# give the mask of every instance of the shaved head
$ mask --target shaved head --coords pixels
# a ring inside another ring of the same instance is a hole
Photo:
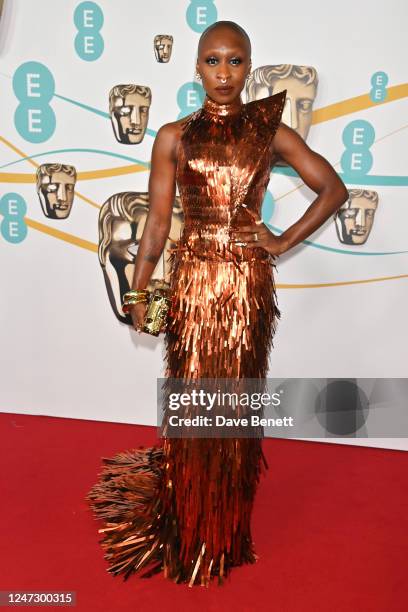
[[[223,20],[225,21],[218,21],[212,24],[205,29],[202,33],[199,40],[198,47],[198,52],[199,54],[204,42],[207,42],[211,35],[216,33],[222,35],[223,31],[232,32],[239,36],[243,41],[246,48],[249,56],[251,56],[251,44],[250,39],[248,35],[244,29],[236,23],[232,21]]]
[[[199,40],[196,67],[196,72],[207,95],[214,101],[220,103],[239,102],[239,97],[251,70],[251,45],[249,37],[243,28],[233,21],[218,21],[207,27],[201,35]]]

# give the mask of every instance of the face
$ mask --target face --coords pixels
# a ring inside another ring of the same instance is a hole
[[[200,43],[196,68],[202,79],[202,84],[208,96],[216,102],[223,104],[232,102],[238,98],[245,84],[245,80],[251,69],[250,49],[247,42],[240,34],[229,28],[220,27],[209,32]]]
[[[165,63],[169,62],[171,55],[172,50],[173,38],[172,37],[156,36],[154,41],[155,51],[156,58],[158,62]]]
[[[75,177],[61,171],[50,174],[52,175],[45,174],[41,176],[41,184],[38,191],[41,204],[44,213],[48,218],[63,219],[69,216],[73,203],[75,184]]]
[[[267,84],[268,79],[264,76],[265,85],[257,85],[255,88],[255,98],[260,99],[287,89],[287,95],[285,105],[282,116],[282,121],[294,130],[306,141],[311,126],[312,118],[313,106],[316,96],[317,88],[317,84],[314,82],[307,85],[300,79],[293,75],[287,77],[275,79]],[[257,70],[262,72],[262,68]]]
[[[312,118],[313,105],[316,95],[316,84],[312,84],[306,85],[300,80],[295,77],[291,76],[278,81],[280,91],[287,89],[288,93],[285,106],[282,117],[282,122],[294,129],[305,141],[310,129]]]
[[[132,223],[125,219],[115,218],[112,224],[112,232],[111,241],[109,247],[109,255],[111,262],[120,262],[121,266],[125,265],[124,272],[128,286],[130,287],[132,283],[134,270],[134,264],[146,222],[149,208],[148,205],[140,204],[134,212]],[[164,251],[151,276],[147,287],[150,291],[164,278],[168,281],[169,274],[166,249],[175,244],[180,234],[183,222],[182,215],[177,211],[173,210],[172,220],[169,237],[166,242]]]
[[[127,94],[124,98],[118,96],[115,100],[114,107],[111,118],[117,140],[122,143],[127,144],[137,144],[142,141],[147,127],[150,103],[149,99],[142,95],[137,93]]]
[[[371,200],[365,197],[353,197],[350,202],[347,202],[346,206],[342,207],[335,216],[336,227],[338,236],[342,243],[360,245],[365,243],[370,233],[373,224],[375,212],[377,204]]]

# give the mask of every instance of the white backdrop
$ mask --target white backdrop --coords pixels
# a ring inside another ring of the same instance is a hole
[[[131,162],[113,155],[126,155],[148,163],[154,138],[147,133],[141,144],[127,148],[115,140],[107,113],[107,93],[117,82],[149,85],[153,94],[149,123],[151,131],[178,117],[177,92],[193,78],[198,33],[190,25],[185,11],[192,7],[213,5],[209,0],[198,2],[153,0],[144,4],[128,0],[97,0],[103,15],[103,51],[96,61],[84,61],[75,50],[74,9],[82,3],[72,0],[53,1],[5,0],[0,26],[0,79],[2,96],[0,159],[1,196],[17,192],[27,204],[27,235],[19,242],[10,241],[3,221],[1,239],[1,368],[0,407],[1,411],[145,424],[156,423],[156,378],[163,375],[163,340],[137,334],[113,316],[97,255],[99,208],[110,195],[122,191],[147,191],[148,171],[129,171],[113,176],[105,170],[128,166]],[[340,170],[338,163],[344,151],[343,130],[354,119],[369,121],[376,133],[371,149],[373,182],[357,185],[377,191],[380,201],[369,240],[354,251],[378,254],[357,256],[338,240],[332,219],[301,245],[279,259],[277,278],[279,307],[282,312],[271,357],[270,377],[407,377],[407,207],[406,128],[408,84],[405,59],[400,52],[405,48],[405,34],[400,24],[406,21],[406,3],[394,0],[374,10],[370,0],[326,5],[316,0],[272,3],[266,1],[220,0],[214,3],[218,19],[231,19],[241,24],[252,38],[254,67],[282,63],[314,66],[320,78],[314,111],[343,103],[345,108],[336,118],[313,122],[307,142]],[[45,64],[55,79],[55,94],[50,103],[56,117],[56,128],[45,142],[31,143],[15,122],[18,101],[11,85],[17,68],[29,60]],[[76,188],[84,197],[76,197],[70,217],[62,221],[44,217],[33,181],[37,164],[56,161],[74,165],[80,174]],[[315,196],[298,179],[273,172],[268,188],[276,202],[271,225],[285,229],[301,215]],[[371,77],[380,70],[388,76],[386,103],[354,110],[350,101],[369,94]],[[159,64],[153,56],[153,37],[161,32],[174,35],[173,53],[169,64]],[[404,448],[406,440],[360,440],[356,443]]]

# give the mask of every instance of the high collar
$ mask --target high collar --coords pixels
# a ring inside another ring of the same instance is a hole
[[[242,110],[244,106],[240,97],[236,100],[230,103],[219,103],[210,98],[206,94],[202,107],[205,111],[213,115],[224,116],[230,116],[238,114]]]

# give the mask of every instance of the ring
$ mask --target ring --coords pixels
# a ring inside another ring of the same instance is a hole
[[[258,219],[260,220],[255,221],[255,224],[259,225],[263,224],[263,223],[262,219]]]
[[[258,241],[258,233],[255,233],[254,236],[254,240],[257,241]]]

